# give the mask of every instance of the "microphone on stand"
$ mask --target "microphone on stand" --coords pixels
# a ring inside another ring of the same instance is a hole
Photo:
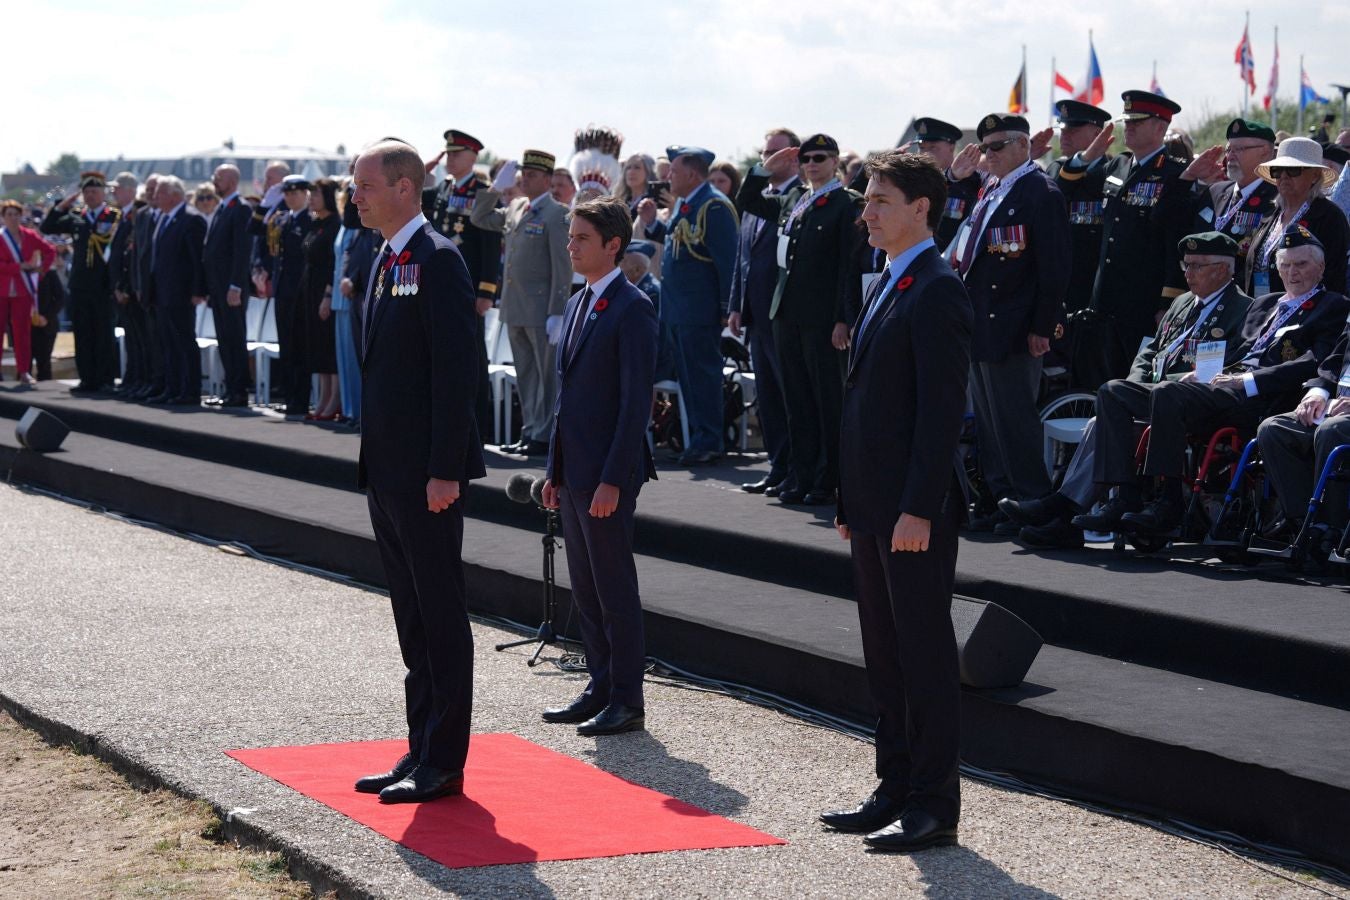
[[[514,502],[521,503],[539,502],[535,497],[535,490],[534,486],[537,479],[529,473],[517,472],[510,477],[505,487],[505,492],[508,498]]]

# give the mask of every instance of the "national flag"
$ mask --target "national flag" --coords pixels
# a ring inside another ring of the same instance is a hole
[[[1163,97],[1167,96],[1158,81],[1155,74],[1152,78],[1150,88],[1150,92],[1159,96]]]
[[[1267,89],[1263,101],[1263,108],[1268,111],[1272,108],[1272,104],[1275,100],[1279,82],[1279,58],[1278,43],[1275,43],[1274,56]]]
[[[1254,94],[1256,87],[1254,68],[1254,60],[1248,27],[1244,26],[1244,31],[1240,42],[1235,51],[1234,61],[1240,67],[1240,79],[1247,83],[1250,94]]]
[[[1091,36],[1090,35],[1089,46],[1089,61],[1086,74],[1079,91],[1075,96],[1074,99],[1094,105],[1100,104],[1105,97],[1104,84],[1102,75]]]
[[[1326,104],[1330,102],[1328,98],[1318,94],[1312,84],[1308,75],[1305,70],[1301,68],[1301,85],[1299,105],[1301,110],[1311,103],[1315,102]]]
[[[1057,102],[1063,99],[1072,99],[1074,95],[1074,86],[1068,79],[1056,70],[1054,73],[1052,92],[1051,114],[1052,120],[1057,113],[1056,106]]]
[[[1008,105],[1008,112],[1014,114],[1025,114],[1028,110],[1026,103],[1026,67],[1024,62],[1021,70],[1011,90]]]

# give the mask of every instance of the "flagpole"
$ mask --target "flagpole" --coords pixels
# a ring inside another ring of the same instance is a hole
[[[1304,110],[1305,106],[1304,95],[1304,83],[1305,79],[1304,68],[1304,56],[1300,53],[1300,73],[1298,107],[1295,132],[1296,136],[1304,136]]]
[[[1026,45],[1022,43],[1022,59],[1021,82],[1021,102],[1024,107],[1026,112],[1030,113],[1030,97],[1029,99],[1027,64]]]
[[[1248,118],[1249,112],[1250,87],[1247,82],[1245,64],[1244,62],[1243,97],[1243,119]],[[1250,15],[1248,10],[1245,14],[1244,35],[1244,40],[1247,52],[1251,52],[1249,40],[1249,33]],[[1253,60],[1252,64],[1254,69],[1254,54],[1252,54]]]
[[[1275,89],[1271,94],[1271,126],[1272,130],[1277,130],[1278,106],[1277,91],[1278,93],[1278,68],[1276,68],[1276,82]],[[1278,67],[1278,24],[1274,29],[1275,66]]]
[[[1053,128],[1055,115],[1055,95],[1057,83],[1057,67],[1055,58],[1052,54],[1052,60],[1050,77],[1051,91],[1050,90],[1049,118],[1048,125]]]

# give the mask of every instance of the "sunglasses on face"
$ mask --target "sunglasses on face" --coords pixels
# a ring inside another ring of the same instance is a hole
[[[1303,175],[1306,171],[1306,167],[1275,167],[1270,169],[1270,173],[1272,178],[1278,181],[1281,177],[1288,176],[1288,177],[1297,178]]]
[[[800,156],[800,160],[804,163],[823,163],[828,161],[833,157],[829,154],[825,153],[813,153],[809,154],[804,154]]]
[[[980,143],[979,148],[980,152],[984,154],[1000,151],[1009,145],[1018,141],[1016,138],[1002,140],[986,143]]]

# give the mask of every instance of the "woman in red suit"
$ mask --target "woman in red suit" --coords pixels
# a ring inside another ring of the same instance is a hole
[[[0,340],[6,328],[11,332],[15,358],[16,377],[22,384],[32,384],[30,331],[38,281],[52,265],[55,258],[54,248],[35,231],[21,225],[23,208],[17,201],[7,200],[0,203],[0,219],[4,220],[0,234],[0,284]]]

